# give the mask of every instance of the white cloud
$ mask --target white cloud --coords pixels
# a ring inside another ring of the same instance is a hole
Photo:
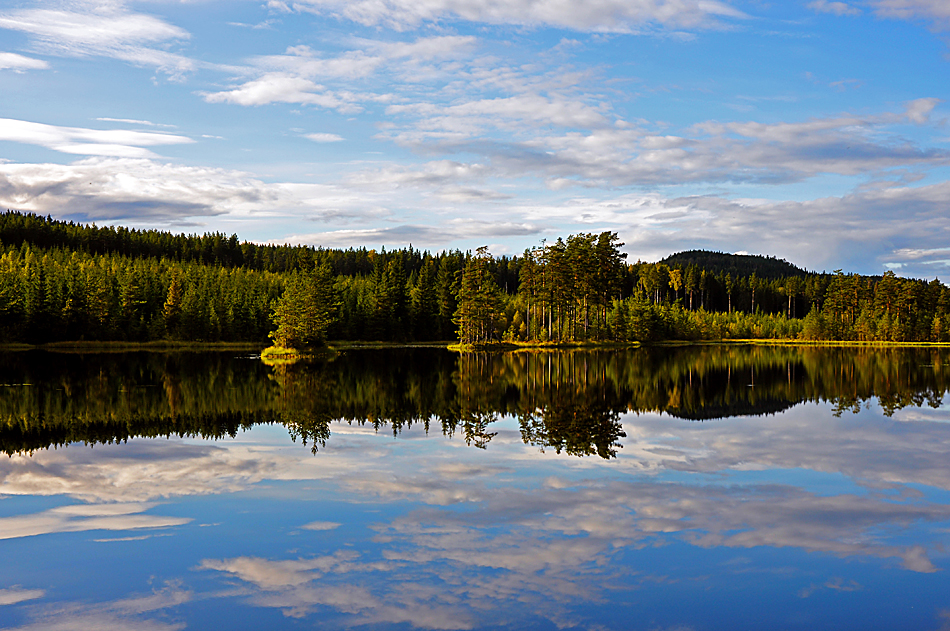
[[[132,628],[138,631],[178,631],[185,628],[184,624],[143,618],[143,614],[172,609],[191,600],[192,593],[173,584],[167,584],[163,588],[155,590],[150,595],[133,597],[117,601],[88,604],[80,604],[68,603],[46,608],[33,608],[30,612],[31,622],[15,628],[19,631],[127,631]]]
[[[741,250],[780,257],[814,270],[828,270],[839,267],[870,274],[883,273],[885,263],[901,263],[903,275],[950,280],[950,256],[945,249],[950,236],[945,210],[950,204],[950,181],[932,185],[872,188],[841,196],[799,201],[778,201],[759,199],[729,199],[717,196],[667,198],[657,194],[643,194],[574,196],[558,203],[513,203],[507,208],[510,217],[547,226],[571,225],[583,230],[616,229],[633,257],[657,261],[673,252],[692,249],[735,252]]]
[[[300,527],[305,530],[324,531],[333,530],[343,525],[337,522],[319,521],[313,521]]]
[[[608,126],[605,108],[550,98],[525,96],[461,104],[444,107],[431,104],[395,105],[389,108],[390,113],[411,115],[404,125],[379,134],[420,152],[467,153],[482,157],[486,174],[543,177],[555,188],[568,183],[615,186],[678,184],[693,182],[724,183],[747,182],[778,183],[799,181],[822,174],[855,175],[875,173],[897,168],[928,168],[950,163],[950,152],[943,149],[920,147],[891,131],[891,127],[909,124],[927,125],[939,99],[926,98],[908,102],[903,111],[864,116],[850,115],[790,123],[726,122],[711,121],[695,125],[679,134],[659,133],[644,122],[633,125],[620,121]],[[581,128],[576,131],[544,133],[544,125]],[[491,135],[494,129],[502,130],[506,134]]]
[[[103,504],[73,505],[54,508],[40,513],[0,518],[0,539],[9,539],[54,533],[77,532],[96,530],[127,530],[165,528],[187,524],[192,520],[188,518],[168,517],[141,514],[155,505],[140,503],[131,504]]]
[[[382,25],[400,30],[417,27],[424,22],[460,20],[504,25],[547,26],[582,31],[605,32],[637,32],[650,27],[698,29],[719,27],[723,18],[740,19],[746,17],[742,12],[726,3],[714,0],[642,0],[635,2],[624,0],[595,0],[582,3],[561,2],[556,0],[481,0],[474,2],[463,0],[431,0],[427,2],[404,0],[290,0],[270,3],[271,7],[333,15],[371,26]]]
[[[309,133],[304,135],[304,137],[315,142],[322,143],[331,143],[343,141],[343,137],[336,134],[328,133]]]
[[[41,598],[45,595],[45,591],[41,589],[23,589],[15,587],[14,588],[0,589],[0,606],[10,605],[29,600]]]
[[[343,188],[327,185],[264,182],[247,173],[224,169],[178,165],[145,159],[91,158],[65,165],[53,164],[0,164],[0,206],[87,221],[115,221],[159,223],[228,214],[240,217],[293,215],[314,218],[378,217],[386,213],[382,199],[377,202],[372,195],[356,194]]]
[[[92,515],[122,515],[143,512],[152,506],[147,503],[159,498],[191,496],[240,491],[266,478],[280,477],[277,457],[263,450],[254,450],[244,446],[232,446],[226,449],[209,445],[193,446],[180,443],[159,444],[144,439],[120,446],[103,445],[95,450],[102,456],[93,457],[79,448],[40,452],[30,457],[19,457],[0,462],[0,495],[64,495],[92,503],[88,506],[69,506],[41,513],[45,521],[56,524],[66,523],[91,511]],[[5,528],[0,533],[10,532]]]
[[[817,12],[834,14],[840,16],[847,15],[851,16],[862,15],[861,9],[843,2],[823,0],[816,0],[808,4],[809,8]]]
[[[50,65],[45,61],[28,57],[13,53],[4,52],[0,52],[0,69],[12,69],[18,71],[33,69],[47,69]]]
[[[942,30],[950,27],[950,4],[943,0],[868,0],[878,16],[883,17],[910,20],[921,19],[931,21],[935,28]]]
[[[462,133],[471,134],[486,127],[519,128],[526,123],[533,128],[549,124],[569,128],[590,128],[603,127],[608,123],[603,106],[597,106],[558,95],[523,94],[509,97],[475,100],[456,105],[440,106],[429,103],[420,103],[408,105],[391,105],[387,110],[388,114],[396,116],[414,116],[418,120],[417,129],[433,132],[437,135]]]
[[[145,120],[133,119],[99,117],[95,120],[106,122],[115,122],[127,124],[139,125],[153,127],[175,128],[176,125],[157,123]]]
[[[226,572],[264,589],[272,589],[300,585],[320,577],[329,572],[346,570],[359,555],[352,551],[346,551],[330,556],[275,562],[257,558],[242,557],[225,560],[204,560],[199,568]]]
[[[195,69],[196,65],[191,59],[152,46],[190,38],[189,32],[150,15],[128,12],[121,3],[82,2],[57,2],[50,8],[8,10],[0,12],[0,28],[27,33],[32,36],[34,48],[47,53],[71,57],[102,56],[114,58],[145,66],[155,67],[173,76],[180,76]]]
[[[97,130],[84,128],[64,127],[11,119],[0,119],[0,141],[10,141],[41,146],[64,153],[89,155],[133,158],[155,156],[144,146],[162,146],[193,143],[193,139],[183,136],[163,133],[120,130]]]
[[[416,247],[445,248],[454,241],[471,239],[537,235],[542,231],[536,225],[529,223],[521,223],[501,220],[492,221],[483,219],[454,219],[446,221],[438,228],[431,225],[403,224],[391,227],[359,229],[347,229],[305,234],[295,234],[273,242],[277,243],[308,244],[324,247],[337,247],[342,248],[363,246],[370,247],[405,247],[411,244]]]
[[[360,112],[363,108],[357,104],[359,98],[349,92],[335,93],[308,79],[281,73],[269,73],[261,77],[243,84],[231,90],[204,94],[205,100],[210,103],[231,103],[247,106],[257,106],[277,102],[313,105],[346,113]]]
[[[471,629],[473,625],[470,617],[458,611],[459,607],[446,607],[434,599],[418,600],[409,594],[415,586],[411,582],[380,599],[364,586],[326,581],[314,582],[329,574],[342,575],[358,572],[392,571],[397,565],[389,562],[358,563],[358,554],[349,551],[343,551],[330,556],[307,559],[283,560],[277,561],[254,557],[243,557],[221,560],[207,559],[202,562],[201,569],[219,571],[251,584],[260,591],[249,598],[251,605],[280,608],[288,616],[300,619],[321,605],[354,616],[357,624],[365,625],[403,623],[407,622],[416,627],[431,629]]]
[[[361,102],[385,102],[391,100],[392,96],[376,93],[378,81],[368,85],[362,93],[353,90],[354,82],[375,78],[384,71],[401,73],[403,80],[417,81],[419,76],[434,73],[431,65],[467,54],[476,41],[474,37],[440,36],[417,39],[411,42],[390,42],[356,39],[352,43],[359,46],[361,50],[350,50],[333,57],[323,57],[305,45],[289,47],[284,54],[253,57],[250,66],[242,74],[258,75],[228,90],[203,93],[205,100],[212,103],[227,102],[247,106],[253,106],[279,102],[311,105],[353,114],[362,110]]]

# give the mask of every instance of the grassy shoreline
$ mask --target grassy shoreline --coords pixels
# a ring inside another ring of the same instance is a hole
[[[650,347],[721,346],[747,346],[751,345],[766,346],[825,347],[882,348],[899,348],[922,347],[950,348],[950,342],[907,342],[828,340],[798,340],[777,338],[773,339],[752,338],[747,339],[699,340],[663,340],[651,342],[498,342],[474,345],[454,343],[447,346],[448,350],[459,352],[509,352],[525,350],[574,350],[601,349],[605,350]]]
[[[402,348],[444,348],[457,352],[510,352],[526,350],[617,350],[646,347],[714,346],[745,345],[815,347],[894,348],[924,347],[950,348],[950,342],[918,342],[803,340],[775,339],[673,340],[642,342],[498,342],[488,344],[466,345],[445,341],[404,343],[369,341],[331,341],[326,348],[326,352],[367,349]],[[37,344],[17,343],[0,343],[0,351],[10,352],[15,351],[44,350],[54,352],[69,352],[92,353],[143,351],[166,352],[244,351],[264,353],[277,357],[312,355],[312,352],[300,352],[289,349],[276,349],[263,343],[209,342],[189,342],[164,340],[145,342],[106,341],[68,341]]]
[[[228,351],[260,351],[267,346],[262,343],[215,342],[187,342],[162,340],[145,342],[107,341],[66,341],[37,344],[15,343],[6,343],[0,344],[0,351],[18,351],[41,350],[57,352],[75,352],[94,353],[99,352],[160,351],[193,351],[197,352],[213,350]]]

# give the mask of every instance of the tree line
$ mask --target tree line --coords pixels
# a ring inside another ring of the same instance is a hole
[[[880,276],[808,273],[773,258],[744,256],[740,266],[748,275],[733,275],[726,255],[712,253],[704,259],[694,252],[679,263],[628,263],[616,232],[584,233],[540,244],[518,256],[493,257],[488,250],[431,252],[408,248],[388,251],[259,245],[218,234],[199,236],[76,224],[11,211],[0,215],[0,341],[33,343],[67,340],[117,340],[143,342],[156,340],[273,342],[292,347],[324,344],[325,340],[434,341],[457,339],[466,344],[501,342],[649,342],[667,339],[702,340],[760,338],[921,342],[950,342],[950,290],[942,282],[897,277],[892,271]],[[710,261],[710,269],[689,261]]]

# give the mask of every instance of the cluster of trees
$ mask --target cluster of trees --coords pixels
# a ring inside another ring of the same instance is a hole
[[[448,251],[434,254],[410,248],[388,251],[257,245],[220,234],[186,235],[74,224],[12,211],[0,214],[0,341],[42,342],[64,340],[181,340],[265,342],[269,336],[282,346],[318,345],[329,339],[409,342],[457,339],[468,345],[500,341],[635,341],[763,338],[950,342],[950,290],[940,282],[900,278],[891,272],[878,276],[809,273],[775,258],[686,251],[658,263],[627,263],[616,233],[578,234],[524,251],[523,255],[494,257],[484,247],[475,252]]]
[[[0,340],[11,342],[44,342],[64,340],[108,340],[145,341],[161,339],[244,341],[265,339],[272,326],[272,306],[281,294],[284,280],[276,274],[236,268],[216,267],[158,259],[135,259],[120,255],[94,255],[58,249],[38,250],[25,244],[0,250]]]

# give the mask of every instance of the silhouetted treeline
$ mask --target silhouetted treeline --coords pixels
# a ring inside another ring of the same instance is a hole
[[[754,274],[761,278],[775,279],[793,276],[803,276],[808,275],[806,271],[784,260],[774,257],[757,255],[730,254],[700,250],[690,250],[681,252],[671,255],[660,261],[668,266],[684,268],[692,265],[705,270],[716,276],[730,274],[734,277],[748,277]]]

